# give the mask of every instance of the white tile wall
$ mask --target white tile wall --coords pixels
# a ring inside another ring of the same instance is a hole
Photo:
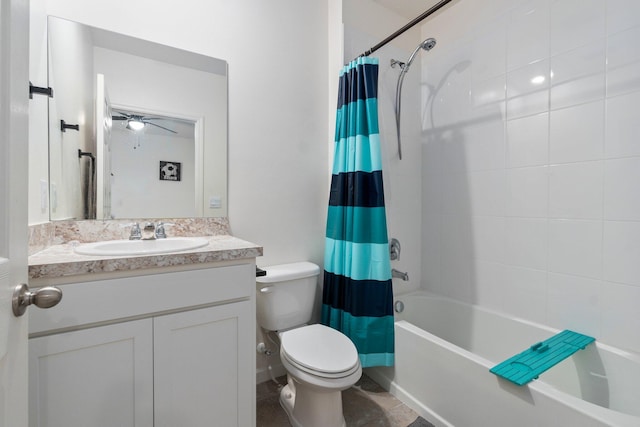
[[[555,218],[578,219],[602,219],[603,203],[603,161],[586,161],[574,163],[550,165],[549,196],[549,217]]]
[[[548,110],[549,96],[549,60],[545,59],[512,71],[507,74],[507,117],[510,119],[544,112]]]
[[[606,99],[605,136],[605,158],[611,158],[640,155],[640,143],[638,143],[638,135],[640,135],[640,120],[638,120],[637,110],[640,103],[640,92],[632,92],[627,94]]]
[[[422,100],[423,174],[423,255],[423,287],[452,297],[498,309],[558,328],[569,328],[596,336],[599,340],[640,353],[640,123],[640,0],[487,0],[483,2],[458,2],[423,27],[423,34],[456,43],[440,44],[423,60],[422,87],[429,87],[429,97]],[[497,13],[471,26],[456,26],[456,16],[486,16],[487,1]]]
[[[600,313],[601,309],[601,281],[572,275],[548,273],[548,288],[547,313],[550,326],[560,329],[580,330],[589,335],[601,337]]]
[[[556,109],[602,99],[605,91],[605,40],[601,39],[567,52],[561,53],[551,58],[551,84],[550,101],[552,109]]]
[[[548,1],[529,1],[513,9],[511,13],[511,18],[508,23],[507,48],[507,61],[508,71],[548,58],[549,54],[549,31],[540,31],[540,29],[549,29],[549,12]]]
[[[640,183],[640,157],[627,157],[629,158],[611,159],[606,161],[604,185],[605,194],[604,205],[604,214],[606,219],[615,220],[619,220],[640,221],[640,189],[638,188]]]
[[[545,112],[540,114],[507,121],[507,167],[538,166],[548,164],[549,154],[549,113]]]
[[[603,236],[602,221],[560,219],[549,220],[549,271],[569,274],[596,279],[602,279],[602,240]]]
[[[604,228],[603,255],[603,271],[604,279],[611,282],[623,283],[640,287],[640,249],[640,222],[634,221],[604,221]]]
[[[596,160],[602,158],[604,143],[604,102],[602,100],[550,112],[550,159],[551,164]]]
[[[640,89],[640,45],[636,42],[640,36],[640,27],[634,27],[620,33],[614,34],[607,38],[607,94],[611,96],[623,94]]]
[[[640,25],[640,3],[636,0],[606,0],[606,6],[607,28],[609,34],[632,27]]]
[[[550,37],[550,51],[552,55],[570,50],[574,48],[599,40],[605,35],[606,23],[605,5],[607,1],[597,0],[552,0],[550,4],[550,25],[549,29]]]
[[[516,217],[545,218],[548,210],[549,191],[547,166],[516,168],[508,170],[507,216]]]

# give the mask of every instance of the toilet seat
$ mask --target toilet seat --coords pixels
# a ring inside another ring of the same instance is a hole
[[[311,375],[323,378],[343,378],[351,375],[360,369],[359,359],[355,345],[348,337],[336,330],[321,324],[314,324],[283,332],[281,336],[281,357],[294,367]]]

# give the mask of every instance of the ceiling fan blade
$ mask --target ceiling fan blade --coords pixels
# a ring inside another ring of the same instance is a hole
[[[157,124],[150,122],[145,119],[145,120],[142,121],[146,124],[147,124],[155,126],[167,131],[171,132],[172,133],[177,134],[177,132],[173,130]]]
[[[126,120],[130,119],[128,117],[120,116],[112,116],[112,120]]]

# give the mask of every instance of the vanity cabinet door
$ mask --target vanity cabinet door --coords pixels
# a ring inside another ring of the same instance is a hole
[[[29,422],[31,427],[114,427],[153,427],[153,366],[152,319],[134,321],[29,339]]]
[[[254,347],[255,333],[251,325],[255,323],[251,301],[241,301],[223,305],[163,316],[154,318],[154,339],[155,427],[187,426],[191,427],[208,426],[243,427],[255,425],[255,377],[253,369],[255,365]]]

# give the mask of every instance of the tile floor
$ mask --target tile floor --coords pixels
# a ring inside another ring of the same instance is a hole
[[[434,427],[429,423],[421,418],[412,410],[386,391],[367,376],[363,375],[356,385],[347,390],[343,391],[343,409],[347,427],[409,427]],[[285,412],[279,404],[279,387],[272,381],[268,381],[257,386],[257,427],[286,427],[290,426]],[[286,384],[286,376],[276,378],[282,384]]]

